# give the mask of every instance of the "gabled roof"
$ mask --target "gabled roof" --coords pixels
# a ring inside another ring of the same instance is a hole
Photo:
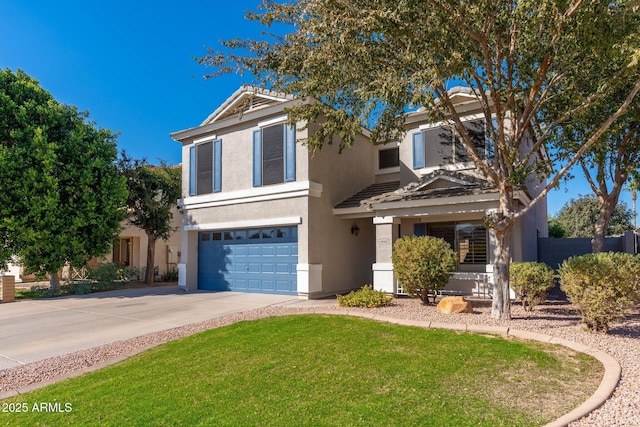
[[[395,191],[378,195],[361,201],[361,205],[368,206],[375,204],[392,202],[441,198],[475,194],[492,193],[497,192],[487,180],[478,175],[468,173],[464,173],[442,169],[438,169],[424,176],[418,180],[410,183]]]
[[[336,209],[360,207],[362,201],[379,195],[397,190],[400,186],[400,181],[392,181],[394,182],[380,183],[376,183],[369,186],[346,199],[335,206]]]
[[[208,125],[220,120],[249,111],[253,111],[293,100],[293,96],[261,89],[251,86],[245,86],[241,87],[228,98],[212,113],[202,122],[200,126]]]
[[[497,193],[487,180],[472,171],[461,172],[444,169],[438,169],[400,188],[399,182],[377,183],[369,186],[336,205],[335,210],[345,209],[345,211],[334,211],[338,212],[349,213],[355,209],[370,209],[374,204],[378,205],[393,202],[434,199],[471,195]]]

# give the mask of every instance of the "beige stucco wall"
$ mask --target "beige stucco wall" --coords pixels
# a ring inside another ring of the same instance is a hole
[[[173,218],[171,224],[176,230],[167,241],[157,240],[154,261],[154,265],[157,266],[159,271],[158,278],[169,271],[176,269],[180,259],[178,255],[180,251],[182,217],[176,208],[172,209]],[[132,242],[131,249],[131,264],[129,268],[136,269],[139,273],[139,279],[143,280],[143,272],[146,267],[147,257],[147,249],[148,239],[145,231],[130,224],[125,220],[123,223],[124,228],[119,235],[120,239],[131,238]],[[95,262],[99,263],[112,262],[112,250],[109,253]]]
[[[194,131],[192,135],[182,141],[182,194],[184,198],[189,195],[190,157],[189,149],[198,142],[193,142],[207,137],[222,140],[222,192],[238,191],[253,188],[253,131],[259,129],[259,123],[280,118],[286,116],[282,109],[290,104],[285,102],[280,108],[272,107],[245,115],[240,118],[236,117],[225,119],[211,126],[205,126],[201,131]],[[308,150],[301,144],[296,144],[296,181],[303,181],[308,179],[308,167],[309,157]],[[302,124],[297,124],[296,129],[296,139],[300,140],[306,138],[308,132],[302,128]]]
[[[310,159],[309,176],[311,180],[322,184],[323,190],[321,198],[309,198],[309,264],[322,264],[322,283],[323,291],[329,294],[357,288],[367,283],[371,283],[371,265],[375,259],[375,230],[370,219],[342,219],[333,214],[333,206],[375,182],[374,168],[375,148],[366,137],[359,135],[352,146],[338,153],[338,144],[326,145]],[[355,225],[360,229],[357,236],[350,232]]]

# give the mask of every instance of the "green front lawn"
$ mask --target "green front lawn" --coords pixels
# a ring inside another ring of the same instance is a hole
[[[556,346],[520,342],[499,337],[406,327],[344,316],[297,315],[243,322],[212,330],[163,345],[111,367],[0,402],[5,407],[22,403],[27,413],[0,413],[0,425],[49,426],[67,425],[157,426],[332,425],[400,426],[541,425],[574,408],[594,392],[602,375],[602,366],[590,357]],[[58,413],[36,411],[42,401]]]

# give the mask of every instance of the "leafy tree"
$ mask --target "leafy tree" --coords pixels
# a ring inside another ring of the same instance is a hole
[[[123,151],[119,163],[119,168],[122,175],[126,180],[126,184],[128,191],[127,205],[130,215],[128,220],[133,225],[145,231],[148,238],[146,271],[145,276],[145,283],[149,284],[153,283],[153,276],[155,260],[155,248],[157,239],[167,240],[175,230],[171,225],[173,215],[172,210],[181,194],[181,168],[162,165],[158,167],[150,165],[144,160],[137,160],[129,158]]]
[[[319,130],[304,141],[315,150],[339,135],[341,148],[350,145],[363,123],[371,128],[374,142],[398,140],[404,130],[404,113],[408,107],[424,106],[426,115],[435,120],[441,120],[456,130],[470,158],[499,193],[499,211],[486,217],[486,222],[495,232],[494,270],[496,278],[492,317],[510,319],[509,274],[514,224],[548,193],[612,123],[626,110],[640,88],[639,78],[612,114],[599,122],[596,130],[573,155],[562,169],[555,171],[548,153],[549,134],[568,120],[572,112],[591,107],[602,95],[596,92],[587,97],[577,96],[556,113],[555,119],[540,126],[537,120],[541,107],[554,102],[554,87],[573,87],[593,57],[611,66],[602,73],[588,77],[602,83],[616,84],[615,74],[628,65],[631,72],[637,64],[631,54],[637,51],[635,36],[638,32],[638,23],[626,0],[614,3],[605,0],[568,2],[556,0],[450,2],[438,0],[419,2],[404,0],[303,0],[293,3],[264,2],[260,13],[248,13],[247,18],[267,26],[289,26],[293,30],[283,36],[255,40],[231,40],[224,42],[224,52],[212,51],[199,61],[216,68],[210,76],[239,71],[253,74],[255,85],[323,102],[302,103],[288,110],[290,123],[320,122]],[[461,82],[474,89],[495,146],[495,159],[482,160],[474,150],[473,142],[446,89]],[[518,205],[513,194],[535,176],[549,176],[547,183],[527,206]]]
[[[10,253],[18,255],[26,271],[40,274],[49,273],[51,288],[58,291],[60,285],[58,272],[65,264],[84,265],[91,257],[104,255],[120,229],[126,190],[116,168],[117,149],[114,135],[108,130],[97,128],[94,123],[88,121],[88,113],[81,113],[74,107],[60,104],[33,79],[20,70],[14,73],[7,69],[0,72],[0,189],[0,233],[4,239],[2,250],[3,262]]]
[[[549,237],[556,238],[560,238],[565,237],[566,231],[562,225],[556,218],[552,217],[548,217],[548,227]]]
[[[603,133],[591,148],[586,151],[579,161],[579,165],[599,204],[599,209],[593,229],[592,252],[596,253],[604,251],[605,238],[620,195],[631,174],[640,162],[640,103],[636,99],[625,113]],[[547,108],[542,108],[543,116],[556,116],[558,105],[563,106],[578,95],[585,97],[592,93],[600,91],[607,95],[594,104],[593,108],[572,113],[570,121],[552,135],[562,157],[569,156],[579,149],[583,141],[588,140],[597,131],[602,120],[612,114],[634,84],[638,76],[624,67],[617,72],[617,78],[622,82],[619,86],[612,88],[596,79],[591,79],[588,75],[597,75],[604,72],[610,66],[608,62],[595,60],[589,64],[584,72],[585,78],[577,80],[574,86],[570,88],[557,87],[555,91],[556,103]]]
[[[570,238],[580,238],[593,237],[601,210],[601,206],[599,200],[594,196],[581,196],[576,199],[572,199],[563,206],[556,216],[557,221],[565,231],[565,237]],[[632,229],[632,213],[624,203],[620,203],[615,206],[611,215],[611,220],[605,233],[606,236],[623,234],[623,233]]]

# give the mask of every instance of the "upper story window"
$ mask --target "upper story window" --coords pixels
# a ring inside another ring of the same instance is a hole
[[[413,165],[414,169],[442,166],[448,164],[466,162],[471,160],[465,148],[460,135],[454,134],[451,129],[444,127],[435,127],[422,130],[412,134],[413,154]],[[471,120],[463,123],[466,130],[474,145],[477,155],[482,159],[493,157],[493,145],[488,135],[484,120]]]
[[[399,167],[400,163],[399,151],[399,147],[393,147],[391,148],[379,149],[378,154],[378,169],[386,169]]]
[[[214,140],[193,145],[190,149],[190,156],[189,169],[190,173],[189,182],[189,195],[191,196],[211,193],[221,191],[221,170],[222,140]]]
[[[282,123],[262,127],[253,133],[253,186],[259,186],[276,184],[286,182],[295,181],[295,129]]]

